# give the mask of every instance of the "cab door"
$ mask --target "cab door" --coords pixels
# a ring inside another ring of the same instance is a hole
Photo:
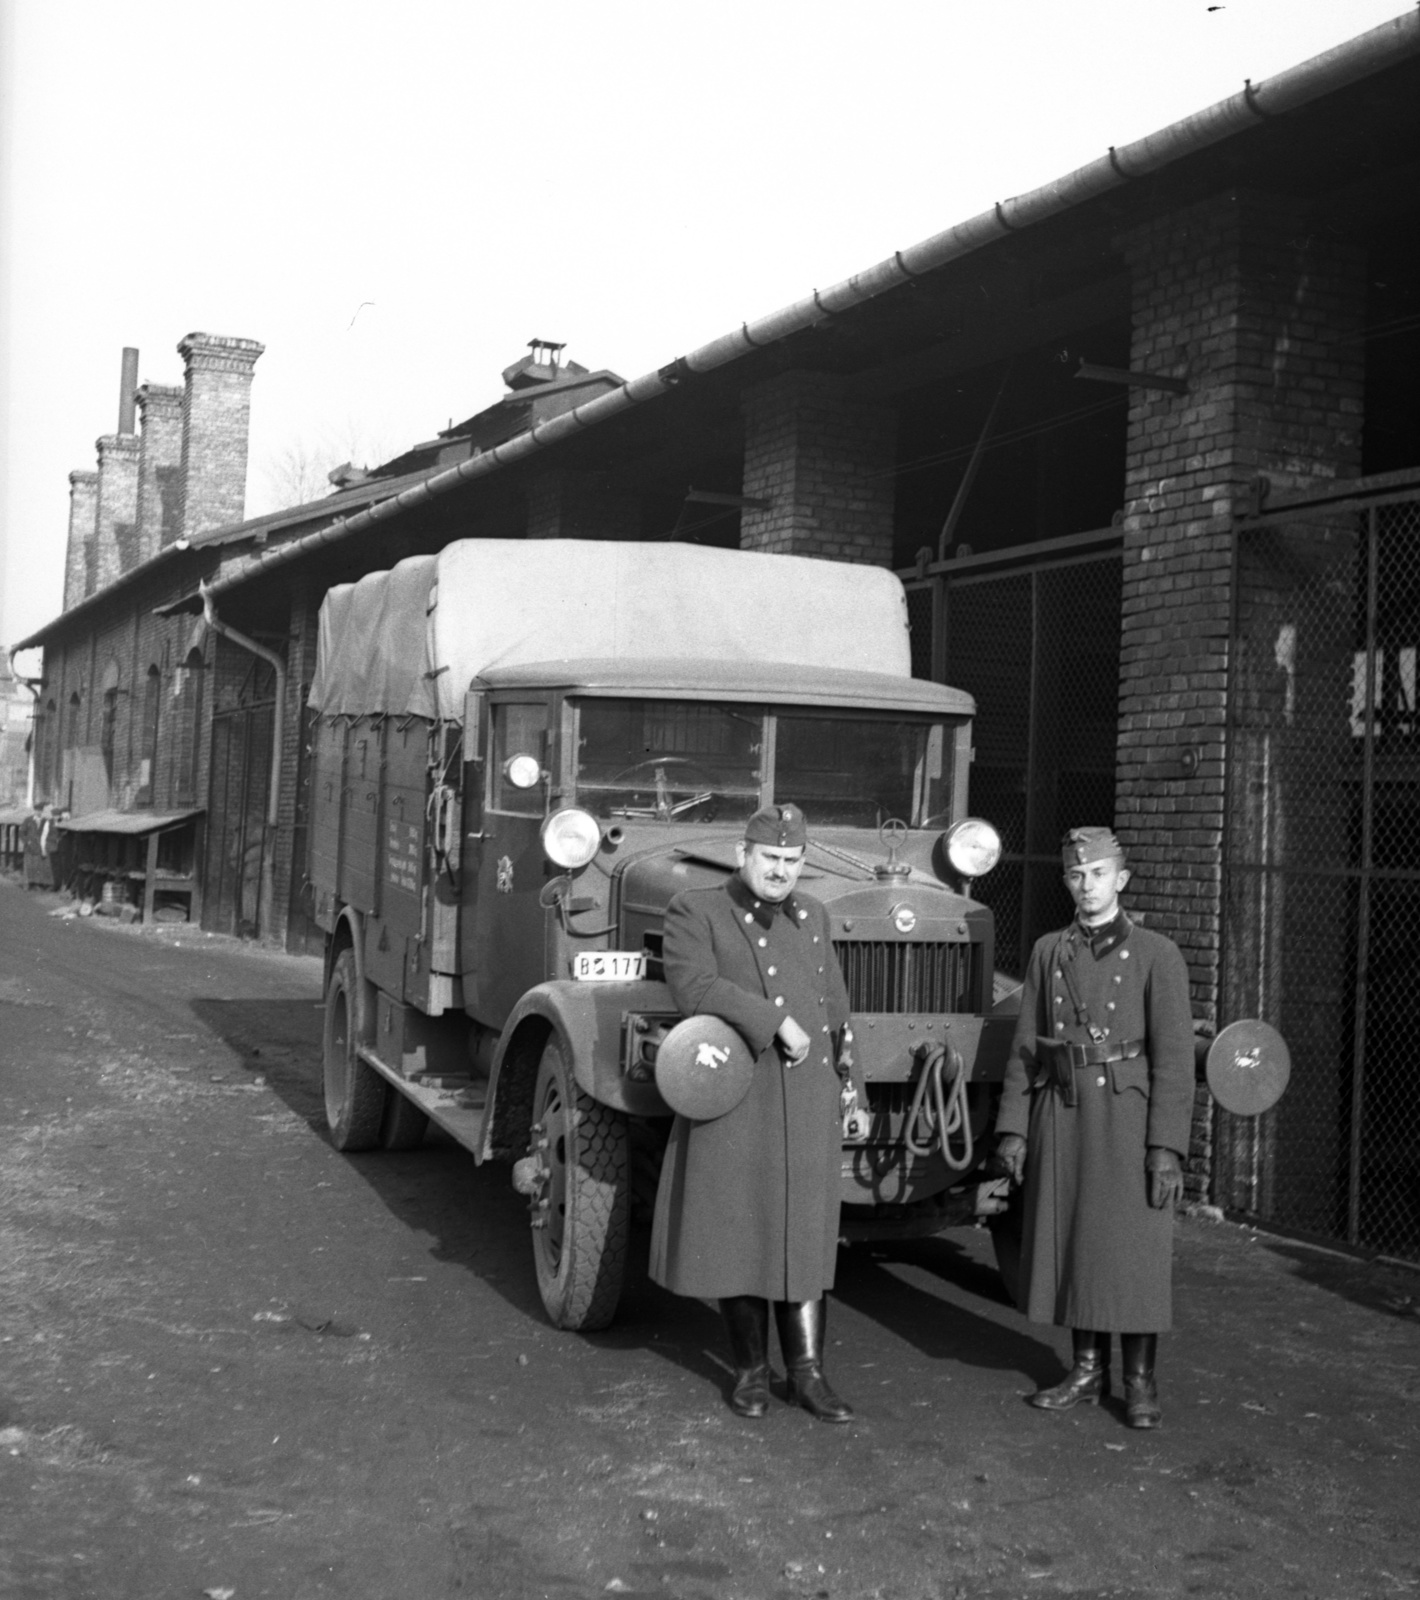
[[[547,809],[553,754],[553,707],[549,696],[507,694],[492,701],[481,828],[466,833],[466,861],[474,887],[472,903],[465,906],[464,963],[466,1008],[481,1024],[498,1030],[523,994],[545,977],[546,913],[538,899],[549,871],[541,845],[541,828]]]

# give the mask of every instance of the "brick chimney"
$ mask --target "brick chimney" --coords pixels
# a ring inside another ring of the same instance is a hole
[[[147,561],[176,540],[181,534],[182,493],[183,387],[145,383],[136,390],[136,402],[141,423],[137,509],[139,561]]]
[[[95,540],[97,505],[98,475],[93,471],[74,471],[69,474],[70,492],[70,509],[62,610],[68,611],[94,590],[92,575],[95,570]]]
[[[95,558],[92,589],[104,589],[137,563],[137,526],[139,442],[136,432],[102,436],[96,442],[98,457],[97,509],[94,546]]]
[[[251,387],[254,366],[265,347],[256,341],[194,332],[185,337],[176,348],[185,361],[185,388],[183,400],[181,465],[182,500],[181,535],[187,537],[242,520],[244,511]]]

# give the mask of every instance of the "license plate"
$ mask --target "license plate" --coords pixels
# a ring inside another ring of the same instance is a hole
[[[643,980],[646,974],[646,954],[642,952],[615,952],[577,952],[573,958],[573,978],[582,981],[614,981]]]

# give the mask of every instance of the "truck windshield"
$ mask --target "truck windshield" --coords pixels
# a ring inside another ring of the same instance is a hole
[[[774,789],[776,799],[801,804],[811,824],[876,828],[887,817],[899,818],[911,827],[923,827],[929,818],[950,808],[950,789],[944,769],[942,724],[887,713],[847,715],[784,710],[776,714]]]
[[[758,808],[761,790],[760,762],[764,717],[756,708],[694,702],[596,699],[582,701],[579,705],[577,787],[579,802],[599,816],[695,822],[747,818]]]
[[[698,702],[587,698],[577,702],[578,749],[576,779],[578,802],[600,817],[703,823],[742,820],[769,800],[801,803],[812,824],[871,828],[890,815],[918,828],[950,807],[951,786],[942,724],[892,713],[853,713]],[[763,755],[775,751],[771,771]]]

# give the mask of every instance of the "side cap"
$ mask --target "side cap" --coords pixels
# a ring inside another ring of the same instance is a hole
[[[1290,1078],[1290,1053],[1278,1030],[1259,1020],[1247,1019],[1228,1024],[1215,1038],[1206,1056],[1206,1077],[1213,1096],[1224,1109],[1238,1116],[1256,1116],[1270,1109],[1280,1098]]]
[[[654,1071],[657,1089],[674,1111],[695,1121],[711,1121],[731,1111],[747,1093],[754,1070],[754,1057],[738,1032],[720,1018],[699,1014],[683,1020],[665,1035],[657,1052]]]

